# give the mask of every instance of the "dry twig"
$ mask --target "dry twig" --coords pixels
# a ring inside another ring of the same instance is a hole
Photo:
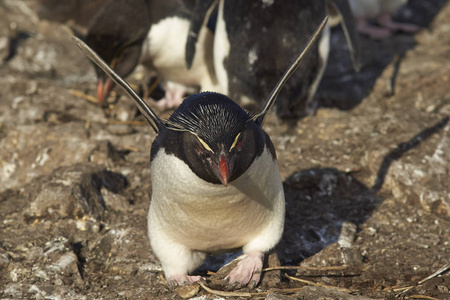
[[[225,297],[248,297],[264,295],[268,294],[268,292],[255,293],[245,292],[233,292],[221,291],[212,289],[207,286],[201,280],[197,282],[203,289],[212,294],[213,294]]]
[[[421,285],[426,282],[436,277],[449,270],[450,270],[450,264],[446,264],[441,268],[439,269],[434,273],[429,276],[418,282],[418,284],[413,286],[409,286],[393,289],[394,292],[402,291],[400,293],[395,296],[398,297],[416,287]],[[435,298],[430,298],[433,299]]]
[[[433,297],[421,295],[412,295],[405,298],[408,299],[425,299],[436,300],[440,300],[438,299]]]
[[[98,104],[98,100],[94,97],[90,95],[89,95],[77,90],[72,89],[69,91],[71,95],[84,99],[92,103]]]
[[[123,149],[133,152],[138,152],[139,150],[139,149],[133,146],[129,146],[125,145],[123,148]]]
[[[213,294],[225,297],[245,297],[262,296],[266,295],[272,292],[276,292],[284,294],[289,294],[294,293],[299,291],[304,288],[303,287],[297,288],[275,289],[271,289],[267,291],[263,292],[253,292],[255,293],[248,292],[231,292],[216,290],[209,288],[204,282],[200,281],[196,282],[206,291],[212,294]]]
[[[330,289],[334,289],[345,292],[350,293],[351,291],[350,289],[333,286],[327,285],[306,280],[291,276],[290,276],[287,274],[284,275],[288,278],[288,279],[304,283],[308,285],[316,286]]]
[[[341,270],[347,269],[350,267],[346,266],[340,266],[320,267],[314,267],[294,266],[279,266],[277,267],[272,267],[266,268],[262,270],[263,272],[275,270],[288,270],[292,269],[303,270],[313,270],[322,271]]]

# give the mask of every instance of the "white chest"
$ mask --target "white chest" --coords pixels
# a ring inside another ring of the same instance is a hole
[[[274,219],[279,217],[284,208],[284,193],[276,162],[272,158],[268,151],[264,151],[262,156],[256,160],[245,173],[226,187],[219,184],[212,184],[204,181],[196,176],[184,162],[172,155],[167,155],[161,150],[151,164],[153,192],[149,215],[154,226],[160,226],[168,235],[193,249],[208,251],[214,251],[220,249],[229,249],[243,246]]]
[[[171,17],[160,21],[159,23],[152,25],[144,44],[141,59],[142,63],[151,66],[163,79],[190,86],[197,86],[204,85],[214,80],[212,56],[212,44],[213,40],[212,33],[204,26],[200,32],[199,37],[196,47],[196,55],[192,65],[191,69],[187,70],[185,59],[186,43],[190,24],[188,20],[178,17]]]

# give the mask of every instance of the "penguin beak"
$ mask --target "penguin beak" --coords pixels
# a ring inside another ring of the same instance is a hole
[[[223,185],[226,187],[228,183],[229,178],[229,174],[231,173],[229,169],[229,163],[228,163],[226,158],[225,155],[220,155],[219,162],[219,178]]]
[[[103,80],[104,79],[99,79],[97,86],[97,97],[98,101],[102,106],[106,106],[106,100],[109,94],[114,86],[114,84],[112,80],[108,78],[109,79]]]
[[[225,187],[227,187],[230,178],[233,170],[234,163],[234,159],[232,156],[231,159],[229,154],[222,150],[221,150],[216,157],[215,162],[213,168],[213,170],[216,176]]]

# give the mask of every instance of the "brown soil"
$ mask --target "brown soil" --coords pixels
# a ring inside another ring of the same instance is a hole
[[[318,94],[321,105],[316,115],[294,122],[280,122],[271,114],[265,127],[275,144],[286,194],[287,208],[285,236],[267,261],[269,265],[300,266],[304,269],[265,272],[263,281],[256,290],[239,292],[271,292],[252,296],[264,299],[450,299],[450,189],[450,45],[450,5],[444,0],[414,0],[396,16],[425,27],[416,35],[399,34],[387,40],[373,41],[363,37],[363,70],[358,74],[353,73],[341,30],[334,28],[330,64]],[[227,297],[214,295],[197,286],[174,290],[165,285],[157,259],[151,251],[147,235],[146,219],[151,193],[149,162],[149,150],[155,135],[128,98],[118,96],[118,102],[105,110],[71,93],[72,89],[94,95],[95,75],[91,66],[70,40],[68,25],[82,32],[91,13],[102,1],[90,1],[90,10],[77,1],[6,0],[0,3],[0,183],[0,299],[179,299],[183,296],[199,299],[216,299]],[[209,277],[207,284],[218,290],[225,290],[219,274]],[[205,272],[223,263],[224,257],[211,259],[199,272]],[[291,280],[289,276],[300,278],[323,286],[308,286],[304,283]],[[442,272],[428,280],[421,281],[445,266]],[[346,266],[345,269],[329,270],[329,266]],[[116,120],[142,122],[129,125]],[[136,82],[142,71],[129,79]],[[243,293],[229,298],[248,298]]]

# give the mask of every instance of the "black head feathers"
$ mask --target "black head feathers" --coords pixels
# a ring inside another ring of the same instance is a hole
[[[208,92],[203,92],[191,96],[185,100],[166,122],[166,127],[172,130],[187,131],[201,138],[207,142],[213,144],[227,137],[234,138],[245,126],[247,122],[251,121],[252,115],[248,113],[232,100],[226,96],[218,93]]]

